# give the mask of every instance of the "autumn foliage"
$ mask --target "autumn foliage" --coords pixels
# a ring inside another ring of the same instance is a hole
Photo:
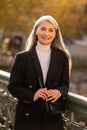
[[[56,18],[60,26],[64,37],[74,38],[77,37],[82,37],[82,36],[87,34],[87,0],[45,0],[47,1],[41,0],[4,0],[0,0],[0,29],[4,28],[4,33],[7,34],[14,32],[22,32],[26,35],[28,35],[31,30],[34,23],[37,18],[43,15],[51,15]]]

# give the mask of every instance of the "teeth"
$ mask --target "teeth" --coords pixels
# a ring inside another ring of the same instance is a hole
[[[50,38],[47,38],[43,37],[44,40],[48,40]]]

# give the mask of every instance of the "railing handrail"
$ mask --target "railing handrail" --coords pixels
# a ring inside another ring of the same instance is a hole
[[[87,97],[82,96],[71,92],[70,93],[69,91],[68,96],[65,103],[66,103],[66,108],[67,108],[72,111],[76,113],[76,112],[83,115],[87,117]]]
[[[11,73],[1,70],[0,71],[0,78],[3,78],[9,80],[10,74]]]
[[[74,112],[77,112],[87,117],[87,97],[82,96],[71,92],[69,92],[67,98],[65,102],[66,106],[66,108]],[[0,82],[1,82],[7,85],[8,84],[9,76],[10,78],[10,73],[2,70],[0,70]]]

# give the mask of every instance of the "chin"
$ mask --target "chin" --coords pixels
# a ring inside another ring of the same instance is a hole
[[[44,45],[49,45],[51,43],[40,43]]]

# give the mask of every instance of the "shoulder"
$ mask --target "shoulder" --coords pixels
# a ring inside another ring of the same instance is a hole
[[[29,54],[29,51],[20,51],[22,52],[18,52],[15,56],[15,60],[17,58],[22,59],[26,59]]]
[[[27,64],[29,52],[27,51],[22,51],[17,53],[16,53],[13,63],[12,67],[13,66],[20,66],[20,68],[26,65]]]
[[[30,53],[27,51],[20,51],[22,52],[18,52],[16,55],[16,57],[21,57],[26,56]]]
[[[14,61],[17,62],[25,62],[26,61],[29,54],[29,52],[27,51],[20,51],[22,52],[18,52],[15,56]]]
[[[59,56],[67,59],[67,57],[65,53],[65,52],[60,49],[58,49],[52,48],[52,51],[57,55],[55,56]]]

